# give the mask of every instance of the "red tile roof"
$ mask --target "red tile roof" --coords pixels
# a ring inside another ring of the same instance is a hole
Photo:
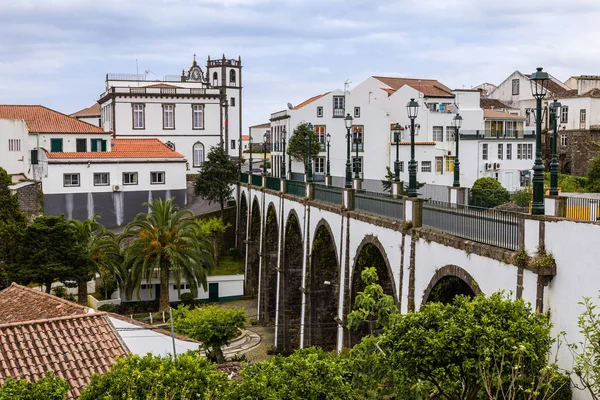
[[[249,135],[243,135],[242,138],[242,140],[244,140],[248,141],[250,137]]]
[[[495,110],[488,109],[484,109],[484,119],[494,119],[496,120],[501,119],[508,120],[506,119],[515,120],[525,120],[525,117],[510,114]]]
[[[433,79],[420,79],[404,78],[390,77],[372,76],[376,79],[393,89],[397,90],[406,85],[407,85],[422,93],[426,97],[455,97],[450,88]]]
[[[0,292],[0,324],[10,323],[27,320],[35,320],[67,316],[86,314],[89,308],[70,301],[59,298],[49,294],[13,283],[12,285]]]
[[[158,139],[154,138],[132,139],[118,139],[112,139],[112,146],[111,151],[101,152],[46,152],[48,159],[105,159],[128,158],[138,158],[143,159],[156,158],[160,159],[169,158],[179,158],[185,160],[184,155],[172,150]]]
[[[485,98],[481,98],[480,101],[480,107],[483,109],[515,109],[515,108],[506,104],[499,100],[495,99]]]
[[[382,88],[380,89],[384,90],[386,93],[387,91],[388,97],[392,95],[396,92],[396,89]]]
[[[25,121],[30,132],[35,133],[103,133],[104,131],[100,128],[69,116],[39,105],[0,105],[0,119],[20,119]]]
[[[105,313],[89,314],[11,323],[0,325],[0,385],[9,376],[16,378],[22,377],[30,381],[35,381],[44,376],[46,372],[51,371],[66,381],[70,387],[68,398],[73,399],[78,398],[84,388],[90,381],[91,375],[106,373],[116,361],[117,357],[126,355],[128,351]]]
[[[99,103],[95,103],[95,104],[87,108],[85,108],[75,113],[69,115],[72,117],[89,117],[100,116],[101,114],[100,105]]]
[[[292,109],[297,110],[317,100],[330,93],[331,92],[327,92],[325,93],[320,95],[314,96],[297,105]]]

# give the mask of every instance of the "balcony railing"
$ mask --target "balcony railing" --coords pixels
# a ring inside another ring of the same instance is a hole
[[[205,88],[170,88],[148,87],[111,87],[109,90],[110,93],[121,93],[144,94],[166,94],[189,95],[217,95],[220,93],[219,89]]]
[[[316,184],[313,187],[313,198],[314,200],[328,203],[332,204],[341,205],[343,200],[342,196],[343,190],[340,188]]]
[[[266,186],[267,188],[272,190],[279,191],[281,190],[281,181],[279,178],[271,177],[266,177]]]
[[[343,108],[333,108],[333,117],[344,117],[345,115],[345,109]]]
[[[470,140],[493,139],[531,139],[535,138],[535,130],[513,130],[509,131],[491,130],[460,130],[460,140]]]
[[[363,190],[356,191],[354,198],[354,203],[355,209],[369,213],[386,217],[398,220],[404,220],[404,201],[401,199],[395,199],[390,195],[386,193],[371,192]]]
[[[262,175],[257,175],[251,174],[252,178],[251,179],[252,185],[257,186],[262,186]]]
[[[285,186],[286,192],[286,193],[294,195],[301,197],[305,197],[306,195],[306,184],[303,182],[291,181],[287,181]]]

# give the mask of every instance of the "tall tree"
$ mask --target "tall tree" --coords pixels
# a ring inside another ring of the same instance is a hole
[[[212,203],[218,203],[220,206],[222,220],[225,217],[223,211],[225,202],[231,195],[239,177],[237,165],[232,161],[226,151],[221,147],[213,147],[209,152],[206,160],[203,164],[196,179],[194,186],[194,191],[197,196],[200,196]]]
[[[179,210],[178,206],[173,203],[173,199],[164,200],[156,199],[151,204],[145,203],[150,209],[149,214],[138,214],[134,220],[128,224],[120,240],[130,238],[131,242],[125,251],[125,264],[130,267],[127,291],[129,295],[135,287],[138,293],[142,280],[150,281],[154,272],[158,271],[160,282],[159,305],[159,311],[167,311],[170,305],[169,300],[169,283],[171,276],[179,284],[182,278],[190,285],[191,293],[196,297],[199,283],[206,291],[207,283],[207,272],[213,265],[212,244],[206,239],[199,237],[196,230],[197,225],[192,213],[186,210]]]
[[[287,153],[293,160],[297,161],[304,162],[307,155],[306,137],[310,137],[311,143],[311,154],[312,158],[317,157],[320,151],[319,139],[314,130],[310,130],[307,123],[300,123],[294,130],[294,131],[290,138],[287,148]]]

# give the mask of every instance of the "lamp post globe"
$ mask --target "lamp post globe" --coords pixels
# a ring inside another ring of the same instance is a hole
[[[544,215],[545,211],[544,204],[544,168],[542,160],[542,149],[541,136],[542,130],[541,126],[542,122],[542,99],[546,96],[548,87],[549,77],[548,73],[544,72],[540,66],[531,76],[530,81],[532,93],[536,100],[536,156],[533,168],[533,199],[531,211],[533,215]]]
[[[460,172],[459,151],[460,129],[462,125],[462,117],[458,112],[452,121],[452,125],[454,129],[455,139],[455,147],[454,170],[454,174],[453,187],[460,187]]]
[[[394,182],[399,182],[400,170],[399,152],[400,138],[402,128],[400,124],[396,123],[394,127],[394,140],[396,147],[396,159],[394,163]]]
[[[352,188],[352,182],[350,156],[350,139],[351,135],[350,131],[352,126],[353,119],[349,112],[344,119],[345,125],[347,131],[346,135],[347,147],[347,157],[346,161],[345,182],[345,188]]]
[[[555,99],[550,105],[550,116],[553,133],[552,140],[552,159],[550,165],[550,190],[549,194],[552,196],[559,196],[558,187],[558,183],[559,165],[557,157],[557,148],[558,126],[558,119],[560,116],[560,111],[562,104]]]
[[[411,156],[408,167],[409,173],[409,181],[408,198],[417,198],[417,170],[415,158],[415,145],[414,141],[415,129],[415,120],[418,114],[419,104],[415,99],[411,99],[407,104],[406,108],[407,110],[407,114],[411,122],[410,142]]]

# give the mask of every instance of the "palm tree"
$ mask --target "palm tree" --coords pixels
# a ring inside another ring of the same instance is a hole
[[[207,272],[213,265],[212,246],[209,241],[197,235],[196,230],[197,225],[193,214],[186,210],[179,210],[172,198],[167,200],[157,199],[150,204],[144,203],[150,210],[148,214],[138,214],[134,220],[128,224],[120,239],[131,238],[131,242],[125,251],[125,264],[130,267],[128,282],[128,296],[135,287],[139,295],[140,284],[143,280],[150,282],[154,272],[158,272],[160,281],[159,304],[159,311],[166,311],[170,308],[169,295],[169,279],[174,278],[178,288],[182,278],[189,284],[193,296],[197,296],[198,283],[206,290],[207,286]]]
[[[75,229],[79,238],[79,242],[86,244],[89,254],[87,259],[88,263],[83,269],[83,274],[77,278],[78,286],[78,302],[85,305],[87,301],[87,283],[89,275],[93,273],[98,273],[105,284],[108,278],[113,278],[118,282],[122,282],[125,278],[120,267],[122,263],[122,253],[121,248],[115,239],[115,235],[109,231],[100,223],[96,220],[100,215],[96,213],[90,218],[84,221],[72,220],[68,221]]]

